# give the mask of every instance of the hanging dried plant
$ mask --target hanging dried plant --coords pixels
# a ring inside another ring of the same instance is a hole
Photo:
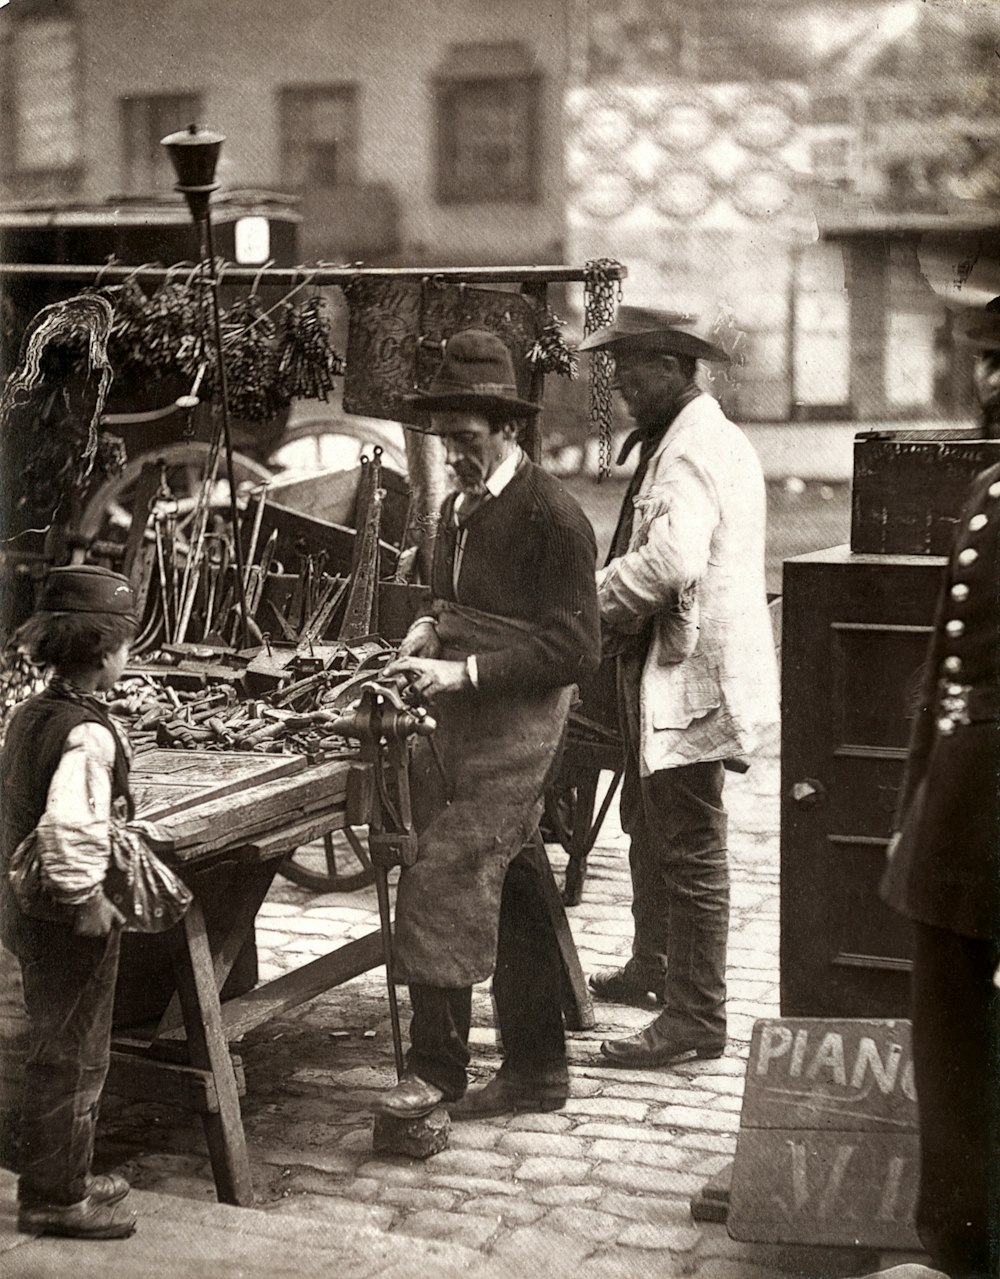
[[[544,373],[557,375],[574,380],[578,371],[578,357],[566,344],[560,332],[566,322],[546,307],[542,315],[539,336],[527,353],[527,359]]]

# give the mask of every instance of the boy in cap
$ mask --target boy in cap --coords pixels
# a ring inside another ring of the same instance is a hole
[[[600,1045],[612,1065],[656,1068],[683,1056],[718,1057],[726,1047],[726,962],[729,910],[726,815],[722,795],[725,766],[745,770],[759,730],[777,719],[777,675],[764,581],[765,490],[760,464],[748,440],[697,383],[697,360],[728,361],[725,352],[693,331],[691,317],[622,306],[614,323],[584,339],[580,350],[605,350],[615,361],[616,387],[636,425],[618,459],[620,464],[638,444],[638,464],[626,493],[607,564],[596,576],[606,652],[618,656],[619,708],[627,757],[621,803],[623,828],[629,833],[635,931],[632,956],[624,968],[594,973],[589,983],[600,999],[643,1004],[650,993],[664,1008],[655,1021],[637,1034]]]
[[[114,804],[131,816],[127,747],[96,694],[110,689],[122,675],[136,627],[134,594],[127,578],[94,565],[52,569],[43,586],[38,609],[15,638],[52,677],[44,691],[18,706],[11,717],[0,763],[0,917],[3,941],[19,958],[30,1031],[21,1116],[18,1229],[24,1232],[100,1239],[125,1238],[135,1230],[136,1217],[122,1202],[130,1187],[121,1175],[92,1175],[91,1166],[97,1113],[110,1059],[111,1020],[123,916],[102,891],[110,854],[109,825]],[[22,914],[11,892],[7,872],[13,851],[35,830],[44,884],[53,907],[44,919]]]
[[[557,766],[573,685],[597,667],[600,638],[594,578],[594,534],[583,512],[555,479],[529,460],[517,442],[519,421],[540,407],[518,396],[511,356],[500,337],[481,330],[465,330],[449,339],[441,366],[427,391],[412,400],[443,440],[459,489],[443,503],[432,568],[433,611],[413,624],[387,674],[406,674],[422,699],[434,705],[443,776],[420,738],[412,762],[414,820],[420,842],[417,862],[401,870],[395,916],[396,971],[409,985],[413,1018],[406,1076],[380,1099],[379,1111],[400,1118],[417,1118],[444,1100],[454,1116],[557,1109],[565,1104],[568,1088],[561,994],[562,972],[557,940],[542,894],[538,868],[522,850],[537,830],[545,787]],[[466,1094],[472,986],[491,975],[504,1052],[503,1067],[485,1087]]]

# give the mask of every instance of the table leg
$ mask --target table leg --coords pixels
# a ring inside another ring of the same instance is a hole
[[[539,873],[543,897],[555,930],[563,966],[563,1009],[566,1026],[570,1031],[592,1029],[596,1024],[591,997],[577,952],[561,896],[552,871],[540,832],[536,830],[532,839],[522,850],[534,863]]]
[[[254,1195],[234,1069],[222,1027],[218,988],[202,908],[194,899],[179,929],[173,958],[191,1065],[212,1072],[218,1099],[218,1112],[202,1116],[219,1202],[248,1206],[253,1205]]]
[[[226,932],[220,943],[217,938],[213,967],[216,989],[221,992],[245,941],[251,936],[256,916],[268,892],[280,863],[276,858],[269,861],[242,868],[239,881],[239,893],[235,897]],[[175,993],[161,1018],[156,1030],[155,1038],[176,1038],[183,1033],[179,997]]]

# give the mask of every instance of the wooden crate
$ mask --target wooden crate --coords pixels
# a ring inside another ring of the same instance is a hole
[[[860,554],[945,555],[949,551],[960,514],[975,475],[1000,460],[1000,441],[977,438],[972,430],[940,428],[935,430],[873,431],[860,434],[855,439],[850,550]]]

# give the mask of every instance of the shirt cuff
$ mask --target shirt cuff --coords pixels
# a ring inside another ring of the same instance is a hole
[[[469,655],[466,659],[466,667],[469,679],[473,687],[478,690],[479,688],[479,679],[477,659],[475,655]]]

